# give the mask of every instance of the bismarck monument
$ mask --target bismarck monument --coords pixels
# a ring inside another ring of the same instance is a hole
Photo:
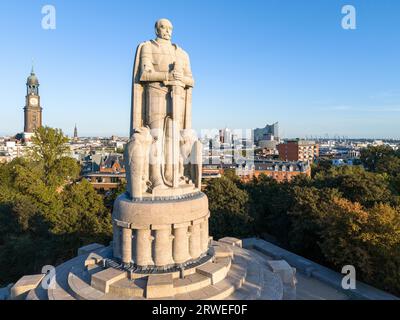
[[[283,299],[284,287],[294,288],[294,271],[285,261],[270,264],[267,258],[250,250],[243,249],[241,240],[229,237],[214,241],[209,236],[208,220],[210,216],[207,196],[201,192],[202,147],[191,127],[192,90],[194,85],[189,56],[183,49],[171,42],[173,25],[167,19],[160,19],[155,26],[157,39],[139,44],[134,61],[130,138],[125,150],[125,157],[127,172],[127,191],[116,199],[112,216],[113,230],[113,242],[107,247],[97,244],[89,245],[79,249],[77,257],[62,264],[51,273],[22,277],[10,290],[10,298],[15,299],[77,299],[81,300],[110,299]]]
[[[133,74],[131,125],[131,138],[125,150],[127,174],[127,192],[115,201],[113,213],[114,239],[114,257],[118,259],[131,270],[146,270],[161,271],[196,263],[207,257],[209,246],[208,222],[209,216],[207,196],[200,191],[201,185],[201,159],[202,147],[191,128],[191,98],[194,82],[191,71],[189,57],[185,51],[171,42],[172,26],[168,20],[162,19],[155,24],[157,39],[141,43],[137,49]]]

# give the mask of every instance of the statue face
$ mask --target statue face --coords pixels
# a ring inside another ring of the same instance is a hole
[[[166,19],[160,19],[156,24],[156,33],[158,37],[163,39],[166,40],[171,40],[172,36],[173,27],[170,21]]]

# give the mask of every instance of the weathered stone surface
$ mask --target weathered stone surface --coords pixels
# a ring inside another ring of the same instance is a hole
[[[82,247],[78,249],[78,255],[88,254],[94,251],[98,250],[105,247],[102,245],[97,243],[93,243]]]
[[[202,176],[193,171],[201,171],[201,163],[191,163],[199,157],[190,157],[195,150],[194,143],[199,140],[191,131],[191,96],[194,83],[190,65],[189,55],[181,48],[171,43],[172,29],[172,23],[165,19],[159,19],[156,24],[157,39],[141,43],[137,49],[134,64],[131,121],[130,135],[131,139],[126,150],[125,158],[129,159],[126,164],[128,185],[128,190],[132,197],[141,197],[146,191],[154,195],[173,195],[180,191],[182,186],[195,186]],[[171,106],[172,112],[167,112]],[[144,134],[148,130],[151,134]]]
[[[110,285],[109,289],[109,293],[114,296],[121,297],[119,298],[128,297],[144,297],[145,292],[147,284],[147,277],[145,278],[139,278],[131,280],[125,278],[114,283]]]
[[[188,291],[192,291],[197,290],[211,284],[211,278],[207,276],[197,273],[193,273],[187,277],[191,282],[192,283],[188,285]]]
[[[230,257],[220,257],[215,259],[215,263],[217,263],[221,264],[225,266],[229,269],[231,265],[232,261],[232,258]]]
[[[228,271],[229,267],[222,263],[214,263],[210,262],[195,269],[198,273],[208,277],[211,279],[212,284],[215,284],[220,281],[224,279]]]
[[[174,279],[173,281],[173,285],[175,294],[180,294],[185,293],[190,291],[190,286],[192,283],[190,279],[186,278],[182,279]]]
[[[109,268],[92,275],[91,281],[91,285],[96,289],[106,293],[108,293],[109,289],[109,287],[111,284],[127,277],[127,272],[125,271],[118,270],[113,268]]]
[[[173,292],[173,279],[172,274],[160,274],[158,275],[149,275],[147,283],[146,292],[146,297],[149,298],[161,298],[170,296]]]
[[[284,260],[273,260],[267,262],[270,267],[274,273],[277,273],[281,278],[284,284],[289,284],[293,286],[295,286],[296,282],[295,275],[295,269],[294,269]]]
[[[57,267],[57,284],[55,288],[47,290],[48,298],[52,300],[130,300],[153,299],[174,299],[178,300],[185,299],[257,299],[261,298],[268,299],[279,298],[279,294],[275,294],[276,286],[270,280],[265,282],[266,277],[261,277],[263,269],[267,275],[273,276],[274,281],[279,284],[282,295],[282,281],[278,275],[267,269],[265,260],[259,260],[256,254],[236,246],[214,242],[214,245],[228,246],[234,253],[234,259],[224,257],[216,259],[217,263],[222,263],[225,267],[232,263],[225,278],[214,285],[211,282],[211,278],[196,272],[197,267],[185,270],[185,276],[182,280],[176,272],[164,276],[169,278],[165,281],[158,281],[150,280],[150,286],[154,285],[149,291],[151,296],[151,289],[158,290],[158,293],[153,291],[152,299],[147,297],[148,275],[138,275],[131,280],[124,278],[109,285],[108,293],[103,292],[91,286],[91,273],[97,274],[100,267],[87,271],[84,265],[87,256],[79,256]],[[42,299],[43,294],[35,295],[30,290],[30,299]],[[112,248],[107,248],[99,251],[99,255],[105,256]],[[267,291],[261,291],[266,287]]]
[[[75,297],[79,300],[97,300],[101,299],[104,295],[104,292],[98,290],[82,279],[77,275],[72,272],[71,271],[68,275],[68,282],[69,286]]]
[[[207,196],[201,192],[202,154],[202,145],[192,128],[192,90],[194,83],[190,65],[189,55],[181,48],[171,42],[172,28],[171,22],[165,19],[159,19],[156,24],[156,39],[140,43],[136,51],[133,74],[130,137],[125,149],[125,163],[127,179],[127,192],[119,196],[114,203],[113,224],[114,257],[122,260],[124,264],[134,263],[141,267],[157,266],[161,268],[184,265],[189,260],[195,260],[208,250],[209,229],[208,224],[209,213]],[[145,231],[152,231],[152,236],[144,235]],[[183,224],[188,224],[189,232],[186,228]]]
[[[12,286],[11,291],[10,298],[14,300],[17,300],[24,299],[30,290],[34,289],[40,284],[43,279],[45,275],[46,274],[40,274],[36,275],[31,275],[25,276],[20,279]]]
[[[215,257],[218,258],[228,257],[232,258],[233,256],[233,251],[227,246],[213,246],[212,248],[214,252]]]
[[[103,257],[100,255],[96,253],[92,252],[93,253],[90,253],[88,257],[85,261],[84,263],[85,267],[93,266],[99,263],[103,260]]]
[[[123,194],[119,196],[114,204],[113,218],[118,221],[123,221],[132,225],[133,229],[136,226],[148,226],[153,224],[158,225],[170,225],[189,222],[200,219],[205,219],[209,213],[208,203],[208,199],[206,195],[202,193],[196,196],[179,200],[150,201],[136,202],[132,202],[126,194]]]
[[[232,237],[225,237],[221,239],[219,239],[219,242],[225,243],[233,246],[237,246],[242,247],[242,241],[243,240]]]
[[[208,239],[208,229],[204,221],[209,218],[208,203],[207,197],[199,192],[198,196],[176,201],[163,201],[153,202],[149,201],[139,202],[132,202],[125,194],[118,197],[115,203],[113,213],[114,237],[115,245],[118,241],[116,254],[126,263],[134,262],[138,265],[144,267],[155,265],[161,267],[173,264],[181,264],[191,259],[196,259],[208,249],[204,239]],[[184,226],[181,231],[174,226]],[[129,224],[129,228],[121,226]]]

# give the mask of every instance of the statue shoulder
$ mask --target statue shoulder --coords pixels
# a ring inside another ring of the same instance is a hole
[[[176,48],[176,50],[180,56],[187,60],[189,60],[189,54],[182,48],[175,44],[173,44]]]
[[[143,42],[138,45],[137,52],[147,51],[151,51],[152,44],[151,41],[145,41]]]

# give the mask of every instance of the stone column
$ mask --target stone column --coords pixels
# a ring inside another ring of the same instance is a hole
[[[121,232],[120,228],[117,224],[116,221],[113,220],[113,256],[117,258],[121,258]]]
[[[176,264],[181,264],[191,259],[189,252],[189,237],[188,228],[190,225],[190,223],[182,223],[173,225],[174,230],[173,251],[173,259]]]
[[[127,264],[131,263],[132,259],[132,229],[126,228],[122,228],[122,256],[121,258],[122,262]]]
[[[209,240],[209,220],[208,215],[201,224],[201,250],[203,254],[208,248]]]
[[[131,250],[132,259],[132,263],[135,263],[136,265],[136,256],[135,252],[137,240],[137,230],[131,227],[132,231],[132,239],[131,244],[132,252]]]
[[[155,265],[159,267],[173,264],[172,251],[172,241],[173,237],[171,234],[171,225],[153,225],[151,230],[155,230],[155,234],[154,253],[153,257]]]
[[[189,228],[190,233],[189,248],[190,254],[192,259],[196,259],[200,256],[201,252],[201,237],[200,239],[201,233],[200,226],[201,220],[195,220]]]
[[[149,266],[154,264],[153,260],[152,259],[152,240],[154,239],[151,235],[151,230],[149,229],[137,229],[136,232],[136,246],[135,250],[136,260],[136,264],[140,266]]]

